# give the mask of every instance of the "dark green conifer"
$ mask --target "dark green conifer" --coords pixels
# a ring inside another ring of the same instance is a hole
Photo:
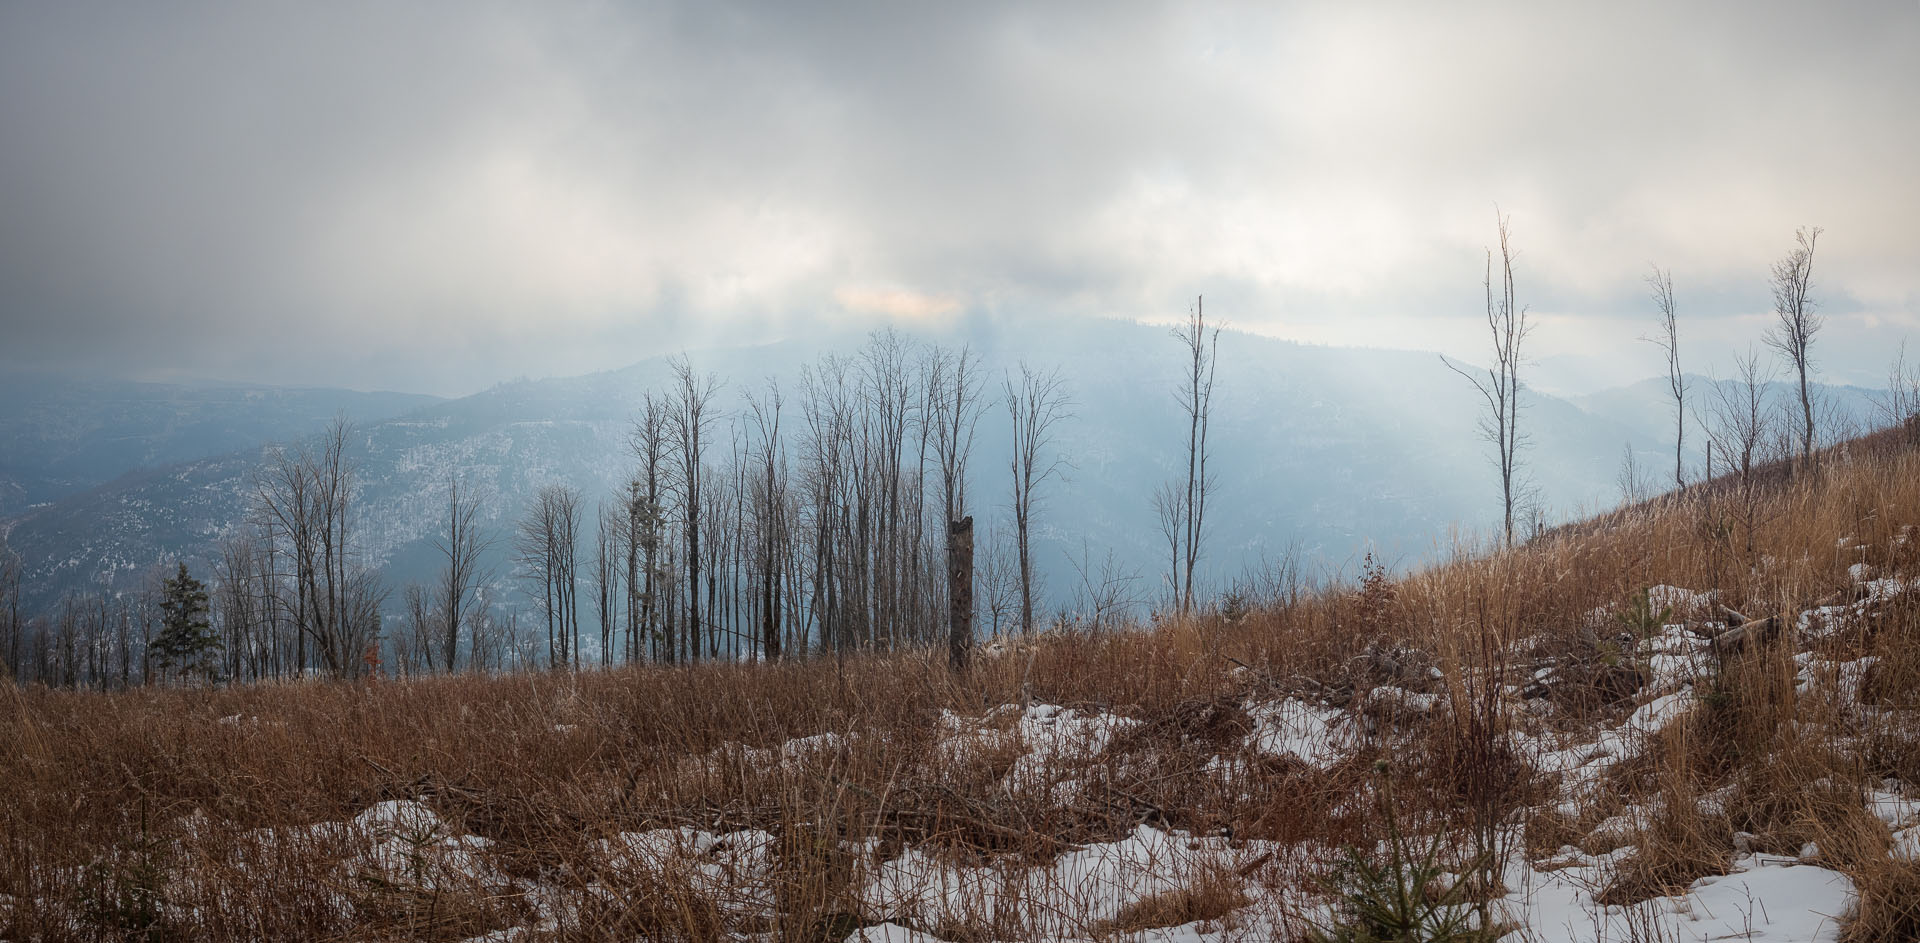
[[[204,584],[189,575],[186,565],[183,561],[178,567],[176,576],[163,581],[161,606],[162,616],[161,632],[151,645],[164,668],[170,671],[177,668],[189,672],[195,669],[212,670],[203,661],[207,653],[222,645],[213,632],[208,619],[208,596]]]

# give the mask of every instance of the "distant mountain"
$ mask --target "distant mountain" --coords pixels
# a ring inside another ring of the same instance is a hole
[[[1292,552],[1315,568],[1348,568],[1370,547],[1390,564],[1411,564],[1444,552],[1456,525],[1484,533],[1498,523],[1498,501],[1489,448],[1478,435],[1481,401],[1474,390],[1430,353],[1319,347],[1230,332],[1221,338],[1212,438],[1219,489],[1211,507],[1204,570],[1216,589],[1248,569]],[[402,416],[359,423],[351,447],[360,468],[360,540],[396,586],[432,572],[431,536],[441,527],[447,477],[456,473],[485,498],[482,518],[504,537],[535,491],[548,482],[572,483],[595,499],[610,495],[631,468],[626,433],[642,394],[665,387],[667,364],[653,359],[621,370],[571,378],[510,382],[469,397],[419,406]],[[1057,446],[1072,464],[1065,480],[1047,484],[1037,522],[1036,555],[1055,604],[1069,600],[1085,568],[1111,560],[1143,596],[1158,593],[1164,551],[1150,505],[1153,488],[1184,472],[1184,430],[1173,392],[1182,372],[1179,351],[1163,326],[1078,321],[966,326],[963,331],[995,379],[1019,360],[1063,372],[1077,404],[1075,417],[1061,426]],[[257,441],[250,448],[127,475],[17,516],[7,524],[7,541],[28,560],[32,597],[44,603],[69,588],[130,581],[157,560],[177,557],[204,568],[220,536],[241,521],[263,452]],[[1658,450],[1664,425],[1634,427],[1548,396],[1528,394],[1524,399],[1525,475],[1549,517],[1612,504],[1621,444]],[[696,353],[693,364],[728,381],[720,405],[736,411],[742,390],[777,376],[788,395],[787,434],[799,434],[797,372],[823,349],[853,354],[857,336]],[[980,422],[969,490],[983,541],[1006,519],[1008,432],[1005,410],[996,404]],[[723,425],[714,455],[728,451]],[[258,438],[289,438],[306,427]]]
[[[85,381],[39,376],[0,376],[0,518],[98,486],[138,468],[155,468],[225,454],[270,440],[312,434],[338,413],[363,422],[385,419],[441,400],[418,394],[203,384],[199,385]]]

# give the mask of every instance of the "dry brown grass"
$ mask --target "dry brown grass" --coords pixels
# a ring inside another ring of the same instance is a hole
[[[1513,692],[1541,658],[1594,650],[1592,612],[1658,583],[1707,590],[1746,615],[1794,614],[1850,590],[1847,565],[1864,562],[1891,576],[1920,577],[1920,532],[1903,545],[1894,538],[1920,521],[1920,454],[1875,440],[1795,477],[1774,469],[1753,505],[1724,482],[1639,506],[1503,553],[1467,553],[1403,579],[1308,593],[1228,619],[1208,614],[1133,633],[1046,637],[954,679],[936,654],[914,652],[777,664],[624,669],[599,673],[94,693],[32,689],[0,692],[0,896],[0,937],[11,939],[321,939],[460,935],[518,920],[531,904],[478,887],[422,896],[421,887],[341,888],[351,842],[262,845],[256,832],[345,820],[381,799],[418,799],[456,830],[491,840],[481,856],[495,871],[573,894],[581,909],[559,939],[631,935],[692,940],[772,928],[786,939],[824,938],[867,920],[847,891],[857,876],[841,842],[928,846],[962,860],[1048,860],[1068,843],[1112,840],[1142,821],[1201,832],[1333,845],[1378,840],[1378,824],[1349,801],[1379,758],[1391,758],[1408,818],[1457,826],[1520,821],[1544,793],[1525,756],[1502,753],[1505,727],[1586,724],[1633,708],[1606,680],[1543,718],[1524,710]],[[1846,810],[1845,794],[1883,776],[1920,777],[1920,737],[1906,721],[1826,709],[1795,696],[1789,652],[1774,648],[1730,659],[1694,724],[1659,749],[1633,790],[1670,808],[1642,843],[1628,897],[1670,887],[1725,862],[1727,827],[1748,829],[1781,847],[1809,839],[1863,888],[1860,926],[1900,927],[1913,870],[1885,864],[1885,835]],[[591,846],[618,833],[682,825],[717,831],[756,827],[780,837],[779,926],[754,927],[688,888],[641,891],[637,876],[611,901],[589,890],[607,877]],[[1012,753],[985,750],[958,767],[939,758],[942,711],[970,716],[1025,699],[1123,714],[1141,723],[1077,769],[1087,789],[1065,805],[1001,788]],[[1249,728],[1244,702],[1290,694],[1350,706],[1379,684],[1431,688],[1448,706],[1428,716],[1386,716],[1353,759],[1324,770],[1239,752]],[[1862,690],[1883,708],[1920,707],[1920,603],[1905,603],[1834,643],[1828,658],[1878,654]],[[1126,927],[1216,909],[1233,895],[1218,889],[1141,905]],[[783,763],[753,762],[749,753],[826,732],[841,740]],[[1738,822],[1700,816],[1699,798],[1731,784],[1741,799]],[[1248,773],[1230,786],[1202,770],[1225,753]],[[1557,821],[1530,851],[1567,844],[1569,823]],[[1850,757],[1827,747],[1842,733],[1866,745]],[[1408,664],[1442,668],[1438,684]]]
[[[1250,904],[1239,877],[1231,872],[1213,870],[1205,873],[1190,885],[1147,897],[1122,908],[1112,920],[1100,922],[1091,928],[1091,935],[1098,938],[1153,929],[1181,926],[1199,921],[1217,920]]]
[[[1841,936],[1843,943],[1907,943],[1920,938],[1920,862],[1884,860],[1861,866],[1851,874],[1861,897]]]

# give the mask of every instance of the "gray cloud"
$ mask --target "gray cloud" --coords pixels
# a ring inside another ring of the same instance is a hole
[[[1542,315],[1542,351],[1630,351],[1647,262],[1666,264],[1714,350],[1745,342],[1765,310],[1764,272],[1803,222],[1828,226],[1818,272],[1837,336],[1831,370],[1873,376],[1884,342],[1920,325],[1915,155],[1920,154],[1920,5],[1501,5],[946,5],[372,3],[10,6],[0,10],[0,309],[14,362],[456,391],[502,376],[608,367],[660,351],[884,317],[909,321],[983,311],[1152,318],[1177,315],[1195,292],[1240,327],[1317,340],[1474,350],[1481,259],[1497,204],[1513,215],[1526,297]]]

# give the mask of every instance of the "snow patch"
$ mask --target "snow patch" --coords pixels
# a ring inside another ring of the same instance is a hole
[[[1250,739],[1254,750],[1273,757],[1293,757],[1315,766],[1323,766],[1334,761],[1358,739],[1351,719],[1343,711],[1314,704],[1295,698],[1287,698],[1280,701],[1253,705],[1247,708],[1255,727]]]

